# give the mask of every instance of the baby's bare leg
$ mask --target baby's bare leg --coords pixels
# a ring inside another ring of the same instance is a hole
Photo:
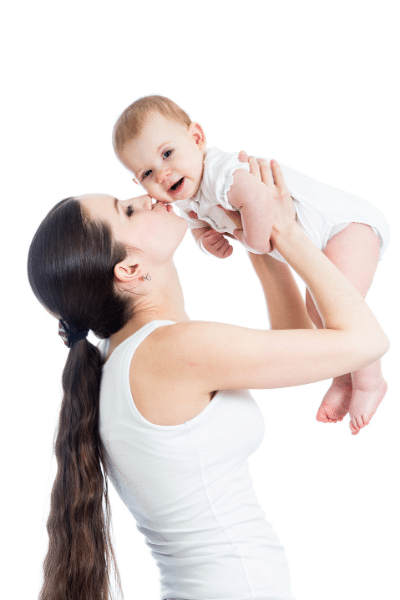
[[[348,408],[350,415],[350,427],[353,434],[357,434],[361,428],[368,424],[385,394],[388,386],[382,376],[380,361],[377,362],[365,368],[347,375],[334,379],[331,387],[324,398],[317,415],[317,419],[326,422],[335,422],[342,419]],[[378,237],[368,225],[352,223],[329,241],[324,251],[326,255],[352,283],[364,298],[370,287],[378,264],[380,245]],[[311,318],[315,321],[312,313],[311,299],[308,294],[307,305],[309,309]],[[319,319],[318,327],[323,325]]]

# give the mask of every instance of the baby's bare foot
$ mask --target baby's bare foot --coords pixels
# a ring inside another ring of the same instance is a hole
[[[331,386],[325,395],[323,400],[320,406],[316,417],[318,421],[328,423],[335,423],[342,420],[347,413],[349,409],[350,402],[352,397],[352,390],[351,375],[348,374],[334,379]]]
[[[364,387],[362,388],[353,388],[353,392],[349,409],[350,419],[350,425],[351,433],[354,435],[358,434],[361,429],[369,423],[371,419],[385,395],[387,390],[387,382],[382,378],[369,388]]]

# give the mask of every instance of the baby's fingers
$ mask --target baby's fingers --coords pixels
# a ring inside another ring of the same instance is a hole
[[[233,248],[229,243],[226,249],[224,249],[223,253],[222,258],[226,258],[230,256],[231,255],[233,251]]]
[[[214,247],[215,255],[219,257],[220,258],[225,258],[231,255],[233,248],[225,238],[222,238],[221,242],[219,244],[215,244]]]
[[[219,251],[226,247],[229,244],[222,234],[220,234],[214,238],[209,237],[209,244],[213,247],[215,251]]]
[[[220,232],[213,231],[208,232],[200,238],[201,248],[207,253],[209,253],[219,258],[224,258],[229,257],[233,250],[233,248]]]

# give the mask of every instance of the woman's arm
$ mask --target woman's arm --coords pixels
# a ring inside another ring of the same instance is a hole
[[[279,166],[275,163],[271,167],[264,161],[260,161],[261,174],[275,204],[275,219],[271,238],[273,245],[304,281],[311,293],[324,322],[325,330],[297,329],[269,331],[256,330],[216,323],[184,322],[162,328],[157,337],[157,341],[149,357],[164,385],[183,387],[198,394],[220,389],[269,388],[299,385],[330,378],[362,368],[375,361],[387,351],[389,342],[373,314],[362,297],[326,256],[311,242],[296,223],[293,202],[283,180]]]
[[[348,281],[300,230],[293,232],[291,238],[286,239],[287,249],[281,243],[278,250],[296,269],[311,291],[325,322],[325,329],[294,329],[266,331],[249,329],[220,323],[186,322],[165,327],[158,342],[156,354],[148,353],[154,360],[154,368],[165,385],[185,388],[190,394],[210,392],[219,389],[263,389],[301,385],[330,378],[362,368],[375,361],[385,353],[389,346],[387,338],[363,299]],[[157,356],[168,356],[168,360],[161,363]]]
[[[275,259],[268,255],[257,255],[249,253],[250,260],[262,286],[267,305],[269,320],[271,329],[275,330],[284,329],[314,329],[314,326],[309,316],[301,293],[289,266],[282,262]]]
[[[262,286],[267,304],[268,315],[271,329],[314,329],[314,326],[308,314],[305,303],[291,270],[287,264],[273,258],[267,254],[263,255],[256,255],[249,252],[249,257]],[[262,181],[260,167],[257,160],[248,156],[243,150],[239,154],[239,161],[249,163],[250,172],[258,181]]]

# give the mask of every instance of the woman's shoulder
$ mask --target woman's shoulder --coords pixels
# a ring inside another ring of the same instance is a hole
[[[202,372],[207,368],[206,364],[213,361],[218,351],[224,352],[224,342],[232,332],[238,330],[237,326],[215,322],[186,320],[177,322],[161,323],[151,331],[136,349],[132,359],[132,369],[136,371],[135,366],[140,369],[145,370],[148,374],[157,372],[158,379],[171,384],[181,381],[187,376],[191,380],[195,372]]]
[[[167,346],[172,353],[179,353],[184,350],[186,354],[193,348],[198,350],[205,345],[211,352],[209,344],[217,338],[231,330],[244,329],[238,326],[219,322],[215,322],[195,320],[187,320],[164,325],[159,327],[154,334],[153,340],[161,347],[161,351],[166,350],[162,346]]]
[[[130,388],[136,406],[142,416],[147,420],[156,425],[178,425],[197,416],[209,403],[212,397],[212,392],[195,377],[190,376],[190,372],[195,366],[196,355],[195,351],[196,339],[204,334],[205,330],[202,322],[188,321],[162,324],[154,328],[148,336],[142,341],[133,354],[130,369]]]

